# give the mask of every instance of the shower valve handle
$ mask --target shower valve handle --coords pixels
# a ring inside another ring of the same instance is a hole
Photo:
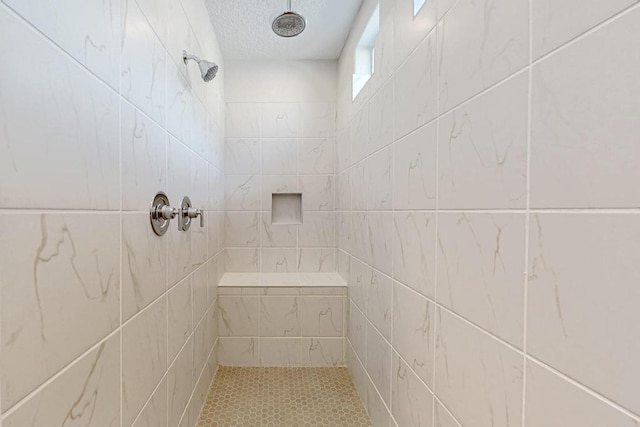
[[[190,207],[186,211],[185,215],[192,219],[197,218],[195,217],[200,217],[200,228],[204,227],[204,213],[205,212],[200,209],[198,209]]]
[[[199,216],[200,218],[200,227],[204,227],[204,211],[200,209],[193,208],[189,197],[185,196],[182,201],[180,209],[179,222],[178,226],[180,231],[186,231],[190,228],[191,224],[191,220]]]

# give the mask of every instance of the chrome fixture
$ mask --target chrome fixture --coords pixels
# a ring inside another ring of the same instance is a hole
[[[217,64],[209,61],[203,60],[194,55],[190,55],[183,49],[183,60],[186,66],[188,60],[194,60],[199,66],[202,78],[206,83],[214,79],[216,76],[219,68]]]
[[[151,225],[153,230],[156,235],[161,236],[165,234],[169,227],[170,220],[174,218],[178,213],[178,209],[171,207],[167,195],[162,192],[158,192],[155,196],[151,205],[150,214]]]
[[[174,208],[170,206],[169,200],[166,194],[162,192],[158,192],[154,198],[150,210],[150,219],[152,228],[155,234],[162,237],[168,231],[170,222],[174,218],[178,217],[178,231],[186,231],[190,228],[192,219],[200,217],[200,227],[204,227],[204,210],[193,208],[189,197],[185,196],[182,201],[180,208]]]
[[[189,197],[185,196],[182,201],[180,210],[179,221],[179,231],[186,231],[190,228],[191,224],[191,220],[199,216],[200,218],[200,228],[204,227],[204,212],[200,209],[193,208]]]
[[[287,11],[276,17],[272,24],[272,29],[277,36],[286,37],[293,37],[297,36],[305,30],[306,26],[306,22],[303,16],[291,10],[291,0],[288,0],[288,7]]]

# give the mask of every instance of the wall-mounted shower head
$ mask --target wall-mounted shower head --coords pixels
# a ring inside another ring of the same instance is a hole
[[[219,68],[217,64],[201,59],[193,55],[188,55],[186,51],[183,50],[183,60],[186,65],[189,60],[194,60],[198,65],[200,69],[202,78],[206,83],[214,79],[217,74]]]
[[[275,18],[272,24],[272,29],[277,36],[286,37],[294,37],[303,32],[306,27],[306,22],[303,16],[291,10],[291,0],[288,0],[288,10]]]

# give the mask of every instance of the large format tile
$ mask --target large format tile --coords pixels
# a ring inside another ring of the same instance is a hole
[[[640,127],[636,112],[640,109],[640,84],[636,72],[640,65],[640,59],[633,43],[625,42],[640,38],[640,10],[637,9],[544,60],[533,68],[532,90],[531,179],[531,206],[538,208],[637,208],[640,204],[640,189],[635,184],[640,178],[636,160],[640,153],[638,138]]]
[[[435,306],[429,301],[398,283],[394,283],[393,298],[393,317],[392,344],[394,348],[410,366],[425,384],[431,386],[433,371],[433,350],[435,343],[435,331],[434,327],[435,313]]]
[[[5,0],[4,3],[13,9],[40,31],[115,90],[119,89],[118,68],[122,35],[122,23],[124,13],[121,0],[110,0],[103,2],[89,2],[73,0],[59,0],[55,1],[41,0],[22,1],[16,0]]]
[[[221,337],[241,337],[245,336],[254,337],[259,336],[259,318],[260,314],[259,307],[259,298],[255,297],[220,296],[218,299],[219,309],[219,333]]]
[[[439,160],[439,209],[491,209],[524,208],[526,204],[528,89],[528,73],[523,73],[493,89],[467,104],[454,110],[440,119]]]
[[[394,146],[394,209],[436,209],[436,178],[437,142],[436,125],[430,124],[398,141]]]
[[[367,347],[366,368],[378,392],[388,407],[390,404],[391,374],[391,355],[392,353],[391,346],[375,328],[371,323],[367,323]]]
[[[640,404],[638,400],[640,368],[635,361],[640,357],[640,341],[628,338],[640,335],[640,314],[637,309],[637,303],[640,299],[640,289],[636,285],[640,279],[640,217],[634,214],[539,214],[532,216],[529,255],[530,274],[528,296],[528,353],[578,381],[633,411],[640,412]]]
[[[594,0],[565,0],[560,2],[551,0],[539,0],[532,3],[533,7],[533,51],[534,59],[539,57],[560,46],[583,33],[619,12],[632,5],[636,4],[639,0],[610,0],[605,2]]]
[[[297,297],[285,296],[280,297],[260,297],[260,337],[295,337],[300,336],[300,315],[301,317],[299,302]]]
[[[120,321],[119,304],[119,214],[36,214],[21,215],[5,214],[0,217],[0,270],[3,274],[1,310],[2,340],[2,405],[3,411],[14,404],[117,327]]]
[[[155,235],[149,225],[149,213],[132,213],[122,215],[122,248],[121,252],[122,260],[121,264],[122,270],[121,299],[122,317],[125,321],[167,291],[167,240]]]
[[[584,390],[572,384],[546,369],[535,363],[529,362],[527,366],[526,399],[526,412],[525,427],[532,427],[540,426],[557,427],[576,426],[585,427],[615,426],[620,427],[637,427],[640,423],[637,421]]]
[[[157,122],[164,126],[166,119],[167,76],[166,53],[164,47],[134,0],[125,0],[126,16],[123,35],[121,69],[121,93],[124,97],[143,111]]]
[[[461,0],[456,3],[440,23],[438,30],[440,86],[440,106],[442,111],[446,111],[496,83],[527,65],[529,57],[529,2],[525,0]]]
[[[119,177],[119,103],[116,93],[45,41],[42,36],[28,27],[6,9],[0,9],[0,47],[6,58],[22,58],[18,61],[8,60],[0,61],[0,74],[5,82],[0,89],[0,120],[3,124],[3,130],[0,134],[0,181],[12,184],[0,186],[0,208],[94,209],[118,209],[120,204]],[[39,70],[36,78],[24,70]]]
[[[46,427],[53,425],[89,425],[99,427],[111,427],[120,425],[120,358],[119,335],[116,334],[79,359],[63,373],[49,383],[3,420],[2,425],[8,427],[21,427],[25,426]],[[30,369],[36,365],[30,365]]]
[[[521,425],[522,411],[523,356],[513,350],[446,311],[438,309],[437,343],[435,367],[435,393],[462,424],[483,427],[513,427]]]
[[[168,418],[170,426],[177,426],[186,408],[194,387],[193,374],[193,358],[194,354],[193,341],[191,337],[182,349],[169,369],[167,374],[168,384]]]
[[[179,283],[170,290],[167,297],[168,305],[168,349],[169,363],[171,363],[190,336],[193,329],[192,318],[192,275]]]
[[[394,264],[393,276],[396,280],[405,284],[421,294],[432,298],[435,293],[436,233],[436,219],[434,213],[411,212],[395,212],[394,217],[393,252]]]
[[[309,337],[340,337],[344,336],[343,321],[344,317],[343,310],[344,297],[319,297],[303,297],[299,298],[300,308],[301,332],[302,336]]]
[[[525,263],[525,214],[439,213],[439,226],[438,240],[439,244],[438,261],[438,302],[465,318],[516,346],[521,348],[523,341],[524,285],[523,274]]]
[[[391,379],[392,383],[391,394],[391,405],[392,413],[399,426],[430,426],[432,419],[432,406],[431,402],[433,397],[432,393],[399,356],[394,352],[392,358],[392,364]]]
[[[122,328],[122,399],[123,425],[129,426],[140,412],[167,370],[167,314],[166,299],[164,296]]]
[[[404,64],[398,69],[394,77],[394,131],[396,139],[404,136],[435,118],[437,114],[437,96],[436,35],[433,33],[423,41]]]

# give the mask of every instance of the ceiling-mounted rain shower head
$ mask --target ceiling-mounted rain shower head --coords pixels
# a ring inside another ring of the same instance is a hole
[[[294,37],[303,32],[306,27],[306,22],[303,16],[291,10],[291,0],[288,0],[288,10],[275,18],[272,24],[272,28],[275,34],[282,37]]]
[[[183,60],[186,65],[189,60],[194,60],[198,65],[200,69],[202,78],[206,82],[213,80],[216,76],[219,68],[217,64],[201,59],[193,55],[188,55],[186,51],[183,50]]]

